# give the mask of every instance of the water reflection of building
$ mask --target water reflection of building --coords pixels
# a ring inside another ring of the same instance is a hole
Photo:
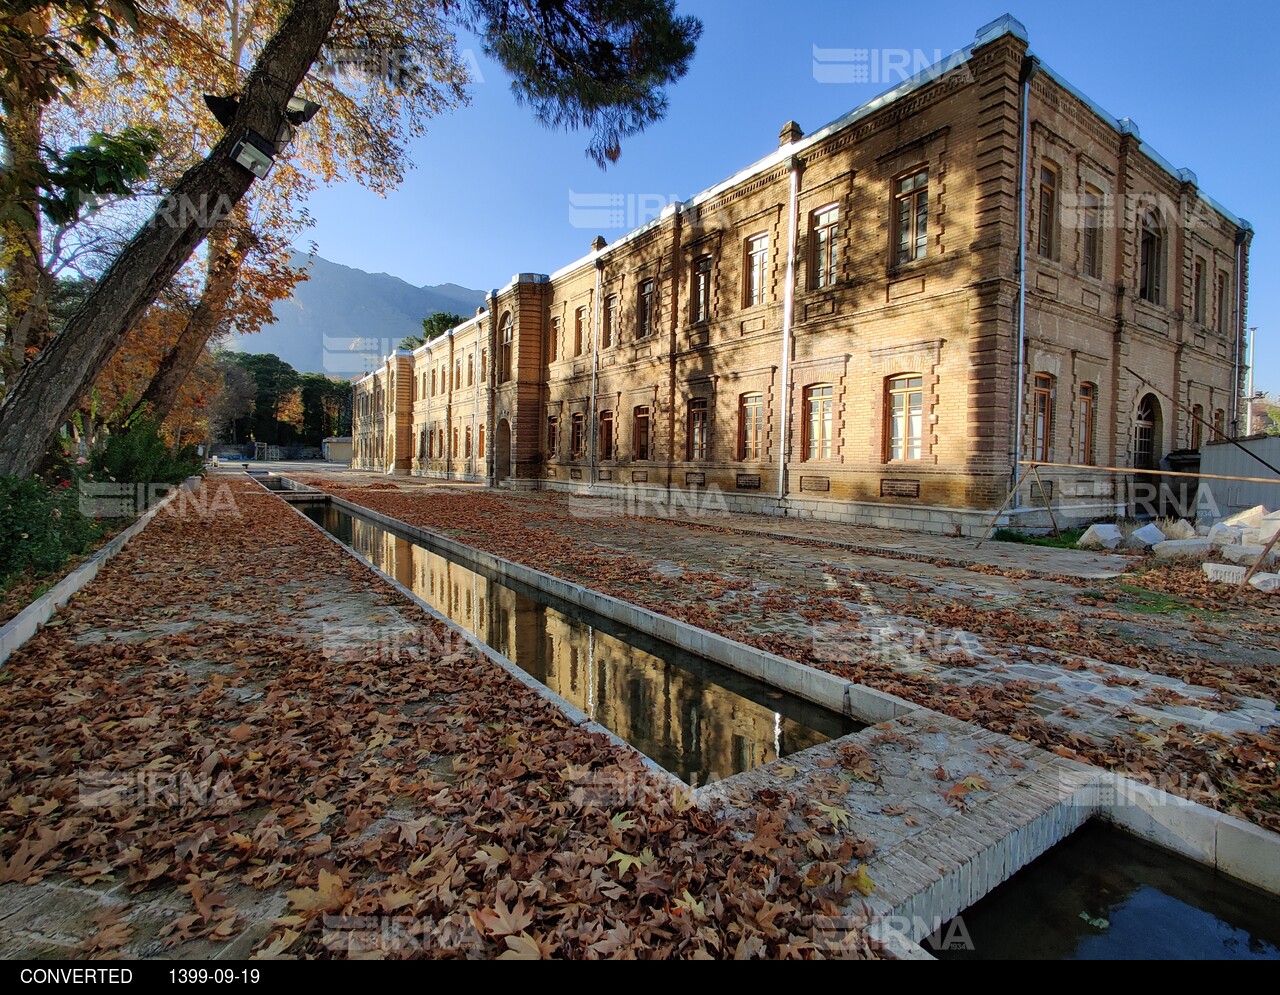
[[[752,768],[821,741],[821,735],[779,716],[772,710],[573,617],[535,601],[439,555],[358,520],[353,523],[352,544],[355,549],[439,611],[508,658],[565,699],[669,769],[700,783]]]

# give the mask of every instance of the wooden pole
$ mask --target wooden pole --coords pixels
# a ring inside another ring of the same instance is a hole
[[[974,549],[980,549],[987,540],[997,520],[1004,512],[1027,477],[1031,472],[1031,468],[1027,468],[1022,474],[1007,495],[1003,503],[992,517],[984,531],[983,536],[976,545]]]
[[[1045,502],[1045,507],[1049,515],[1054,532],[1056,538],[1062,535],[1051,506],[1052,502],[1052,498],[1046,494],[1044,483],[1040,477],[1038,470],[1038,465],[1032,464],[1032,471],[1038,484],[1041,488],[1041,494],[1042,498]]]

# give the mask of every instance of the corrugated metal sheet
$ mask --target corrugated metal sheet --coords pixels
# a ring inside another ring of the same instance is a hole
[[[1208,480],[1201,483],[1202,492],[1209,489],[1223,516],[1262,504],[1272,510],[1280,509],[1280,476],[1235,446],[1228,443],[1206,444],[1202,449],[1201,473],[1276,479],[1276,483],[1248,483]],[[1241,446],[1265,460],[1273,466],[1280,467],[1280,435],[1240,441]]]

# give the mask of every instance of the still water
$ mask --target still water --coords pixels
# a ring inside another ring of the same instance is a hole
[[[1047,960],[1124,959],[1131,960],[1280,959],[1280,900],[1105,825],[1091,822],[1006,882],[939,932],[945,940],[962,945],[966,933],[973,950],[935,950],[927,941],[923,946],[941,959],[1043,959]]]
[[[324,501],[297,502],[307,517],[350,546],[370,564],[406,586],[426,602],[637,749],[690,784],[699,785],[736,774],[863,728],[846,718],[647,636],[521,585],[495,579],[461,565],[437,552]]]

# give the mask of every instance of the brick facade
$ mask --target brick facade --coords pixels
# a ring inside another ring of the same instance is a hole
[[[981,30],[972,49],[806,138],[789,122],[777,152],[608,246],[598,239],[589,255],[552,275],[517,275],[475,319],[410,355],[399,353],[356,385],[356,466],[513,486],[565,488],[638,500],[973,533],[1007,497],[1017,455],[1058,463],[1135,466],[1202,441],[1179,405],[1197,406],[1229,434],[1239,406],[1250,227],[1199,192],[1194,174],[1173,168],[1142,143],[1135,125],[1108,117],[1055,73],[1030,58],[1022,25],[1004,18]],[[1079,520],[1124,511],[1125,487],[1099,471],[1042,470],[1065,516]],[[1038,525],[1043,496],[1026,485],[1007,517]],[[1025,288],[1019,270],[1020,176],[1026,150]],[[457,371],[458,357],[491,367],[460,387],[439,371]],[[473,429],[472,455],[456,451],[454,429]],[[447,424],[443,454],[422,436]],[[1025,289],[1025,352],[1019,369],[1018,329]],[[1024,403],[1018,431],[1019,376]]]

